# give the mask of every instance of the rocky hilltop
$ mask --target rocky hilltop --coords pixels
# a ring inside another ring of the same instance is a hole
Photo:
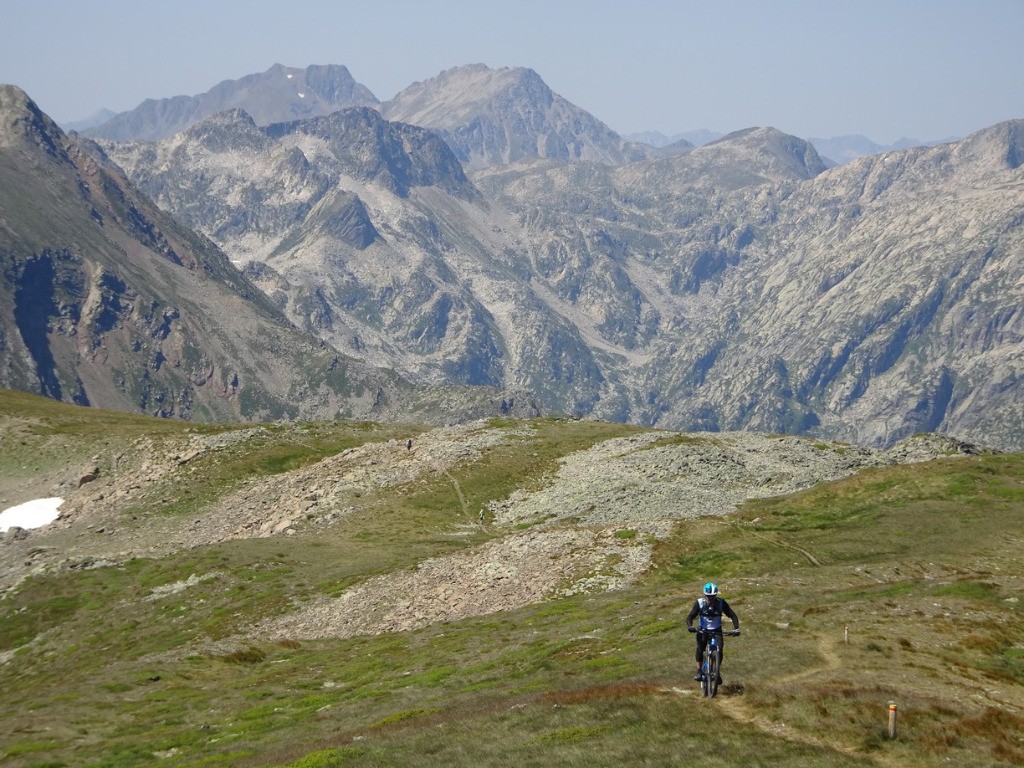
[[[210,433],[144,435],[129,443],[108,440],[90,445],[91,458],[80,466],[59,463],[48,472],[23,473],[0,482],[0,496],[7,504],[54,493],[65,498],[58,521],[39,531],[11,531],[0,544],[0,591],[9,590],[32,574],[118,565],[137,557],[157,558],[231,541],[293,536],[312,537],[373,510],[380,498],[439,482],[453,485],[462,508],[454,511],[456,538],[486,531],[486,542],[363,581],[336,598],[320,598],[250,630],[258,638],[342,637],[414,629],[432,623],[509,610],[556,596],[620,589],[650,569],[654,543],[667,538],[679,521],[728,515],[746,500],[787,494],[867,469],[977,453],[978,447],[937,436],[921,436],[881,451],[801,438],[740,433],[684,434],[608,425],[608,436],[559,458],[554,472],[472,509],[456,477],[487,461],[487,457],[538,440],[558,440],[593,428],[584,422],[475,422],[392,437],[367,434],[359,443],[298,469],[252,478],[185,515],[154,512],[189,495],[183,489],[203,487],[208,475],[246,455],[261,455],[268,444],[315,442],[323,431],[346,429],[345,425],[267,424]],[[37,445],[30,418],[10,414],[0,419],[0,427]],[[63,441],[50,439],[50,452],[73,450]]]

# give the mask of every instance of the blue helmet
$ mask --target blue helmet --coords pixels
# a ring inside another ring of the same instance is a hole
[[[709,582],[704,585],[703,590],[703,594],[708,597],[718,596],[718,587],[714,582]]]

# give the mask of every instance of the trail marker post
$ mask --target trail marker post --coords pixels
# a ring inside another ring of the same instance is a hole
[[[888,737],[895,740],[897,732],[897,705],[894,701],[890,701],[888,705]]]

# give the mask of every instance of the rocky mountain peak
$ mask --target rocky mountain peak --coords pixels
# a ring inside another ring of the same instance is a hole
[[[972,134],[962,144],[962,153],[976,161],[992,165],[999,170],[1013,170],[1024,164],[1024,120],[1012,120],[995,125]]]
[[[386,121],[376,110],[368,108],[349,108],[326,116],[268,126],[265,133],[274,140],[302,135],[322,142],[343,170],[356,178],[379,183],[400,196],[407,196],[414,186],[437,186],[454,195],[466,199],[475,198],[477,193],[467,179],[459,162],[447,145],[430,131],[418,126]]]
[[[693,149],[679,148],[678,153],[653,162],[635,163],[616,169],[616,175],[631,188],[631,196],[660,198],[668,194],[684,194],[695,189],[729,192],[770,184],[797,182],[813,179],[827,169],[812,144],[773,128],[746,128]]]
[[[724,150],[734,154],[746,152],[755,159],[760,173],[770,180],[799,179],[811,179],[827,169],[812,144],[804,140],[771,127],[754,127],[732,133],[695,150],[695,155],[714,155]]]
[[[203,146],[206,152],[246,151],[255,152],[263,151],[269,142],[268,138],[246,111],[238,108],[234,108],[205,118],[191,126],[172,140],[179,144],[194,144]]]
[[[482,64],[447,69],[432,79],[414,84],[380,107],[387,119],[428,127],[441,135],[463,163],[472,168],[482,168],[540,158],[562,162],[589,161],[615,165],[642,155],[603,123],[553,92],[533,70],[522,68],[491,69]]]
[[[272,71],[279,69],[284,75],[285,79],[297,79],[299,85],[305,88],[307,97],[311,95],[319,98],[326,104],[349,106],[375,106],[379,104],[377,97],[366,87],[357,82],[352,76],[348,68],[342,65],[312,65],[302,69],[289,68],[276,64]]]
[[[554,95],[540,77],[532,70],[524,68],[508,68],[492,69],[483,64],[471,64],[444,70],[434,78],[411,85],[382,106],[382,112],[390,119],[444,129],[457,128],[479,112],[494,107],[495,102],[512,97],[526,97],[532,102],[542,104],[552,102]]]
[[[0,146],[9,147],[27,141],[46,150],[48,154],[55,157],[64,155],[60,140],[63,133],[59,127],[51,118],[41,111],[34,101],[21,89],[14,85],[0,84]]]

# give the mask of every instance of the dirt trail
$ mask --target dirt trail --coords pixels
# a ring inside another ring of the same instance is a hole
[[[774,545],[790,549],[799,553],[805,557],[811,564],[817,567],[821,567],[821,562],[810,552],[802,548],[781,540],[778,534],[770,536],[750,530],[749,527],[740,526],[733,522],[729,521],[720,521],[722,525],[726,525],[735,530],[765,541]]]
[[[834,750],[850,757],[869,760],[887,768],[897,768],[900,764],[892,757],[882,754],[869,754],[849,745],[817,737],[814,733],[787,727],[784,723],[773,720],[755,709],[749,701],[740,696],[726,696],[715,697],[714,702],[721,712],[735,721],[756,727],[765,734],[818,748]],[[816,635],[818,654],[823,663],[811,666],[777,679],[772,687],[785,687],[789,684],[822,675],[841,666],[841,660],[836,650],[839,640],[831,635]]]

